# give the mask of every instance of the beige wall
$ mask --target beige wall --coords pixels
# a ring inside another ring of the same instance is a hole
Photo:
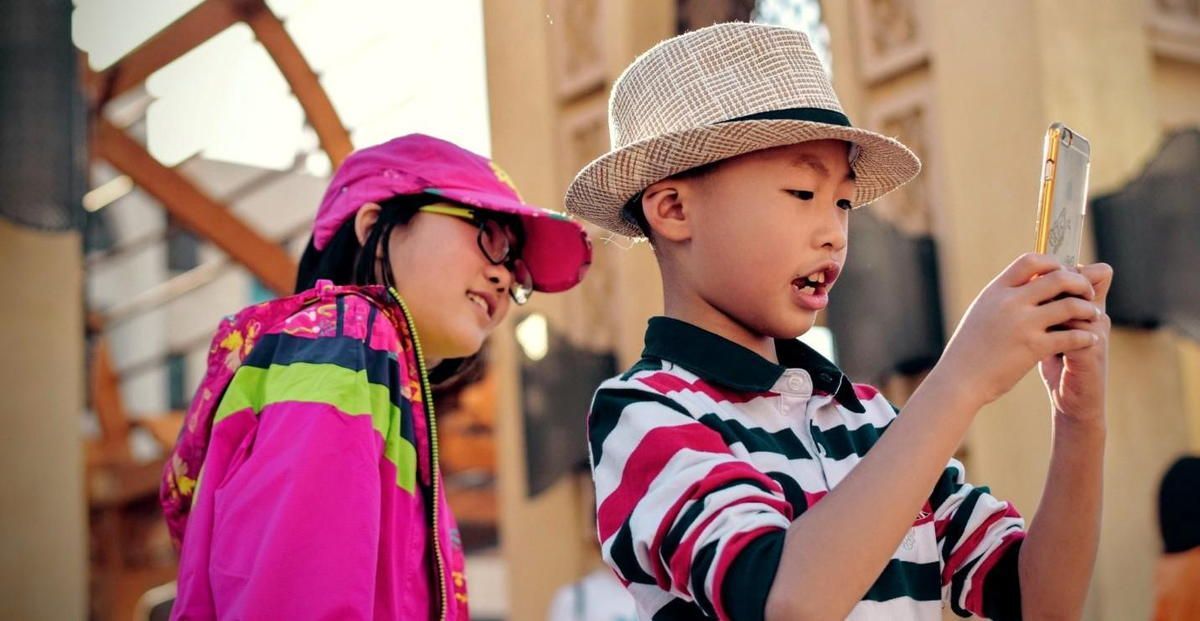
[[[948,0],[920,0],[916,4],[926,59],[904,73],[873,83],[862,76],[862,46],[853,40],[866,3],[824,3],[834,45],[836,87],[853,115],[868,120],[903,91],[921,92],[927,114],[923,137],[932,167],[925,169],[941,263],[948,329],[952,329],[978,291],[1016,255],[1031,248],[1042,132],[1053,120],[1063,120],[1089,137],[1093,146],[1092,195],[1118,188],[1136,174],[1161,139],[1160,127],[1196,123],[1200,113],[1200,65],[1154,59],[1150,50],[1142,3],[1135,0],[983,3]],[[1112,339],[1104,523],[1100,555],[1086,618],[1112,620],[1148,618],[1152,597],[1153,567],[1158,547],[1153,505],[1157,479],[1167,463],[1188,446],[1188,430],[1196,428],[1195,390],[1199,381],[1192,351],[1174,334],[1116,329]],[[1037,374],[1033,372],[1008,395],[979,415],[968,437],[969,475],[1015,503],[1029,519],[1034,515],[1048,463],[1050,440],[1047,398]]]
[[[1158,118],[1163,127],[1170,129],[1200,126],[1200,74],[1197,63],[1180,61],[1170,58],[1158,57],[1153,64],[1154,92],[1158,105]]]
[[[0,521],[0,619],[85,619],[87,603],[85,521],[80,423],[84,400],[81,241],[77,234],[45,234],[19,228],[0,218],[0,289],[6,294],[0,307],[0,350],[0,377],[4,378],[0,412]]]
[[[674,2],[621,0],[588,4],[602,7],[595,24],[571,24],[567,1],[483,3],[494,159],[511,174],[528,202],[560,210],[566,186],[576,169],[607,147],[607,132],[596,134],[597,120],[603,125],[608,85],[637,52],[670,35],[674,27]],[[640,352],[645,320],[661,308],[661,291],[654,259],[645,245],[630,248],[607,242],[594,229],[595,264],[583,286],[563,295],[536,295],[530,305],[515,312],[492,339],[492,356],[498,375],[498,442],[501,544],[508,567],[510,619],[543,619],[555,590],[598,566],[589,490],[566,478],[534,499],[527,498],[523,439],[518,392],[519,353],[512,335],[513,325],[529,312],[543,312],[553,328],[565,332],[577,345],[616,351],[621,364],[629,364]],[[598,72],[600,83],[567,96],[560,91],[564,74],[557,64],[572,46],[582,58],[578,73]],[[586,46],[576,46],[594,26],[599,52],[587,63]],[[587,403],[579,404],[579,431],[583,434]]]

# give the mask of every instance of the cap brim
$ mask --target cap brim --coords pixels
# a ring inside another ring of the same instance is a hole
[[[445,188],[426,191],[459,203],[501,213],[511,214],[520,218],[524,230],[525,240],[522,257],[532,276],[535,290],[550,293],[564,291],[578,284],[584,276],[592,261],[592,249],[590,240],[583,226],[565,214],[536,207],[517,201],[487,193]]]
[[[753,120],[722,123],[656,136],[610,152],[593,161],[577,175],[567,190],[565,201],[568,212],[615,233],[631,237],[642,237],[641,230],[623,217],[621,210],[628,201],[651,184],[689,169],[754,151],[823,139],[839,139],[859,145],[859,153],[852,165],[856,178],[855,207],[866,205],[912,180],[920,172],[921,162],[908,148],[894,139],[863,129],[808,121],[788,120]]]

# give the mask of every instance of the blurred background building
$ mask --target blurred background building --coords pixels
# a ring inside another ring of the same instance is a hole
[[[1200,157],[1200,5],[1186,0],[1028,0],[1004,3],[937,0],[453,0],[434,2],[386,0],[17,0],[0,28],[0,261],[4,400],[0,439],[0,619],[128,619],[169,596],[175,560],[154,502],[162,458],[205,366],[208,340],[220,316],[290,289],[308,228],[331,171],[352,149],[418,130],[495,157],[533,203],[556,208],[573,173],[608,148],[605,107],[611,82],[639,52],[676,33],[731,19],[767,21],[809,31],[853,122],[901,138],[926,164],[918,181],[854,218],[848,272],[811,343],[836,358],[856,380],[876,382],[900,405],[918,384],[977,291],[1016,255],[1031,248],[1042,133],[1061,119],[1093,142],[1091,231],[1084,255],[1116,264],[1104,531],[1086,618],[1105,621],[1148,618],[1158,540],[1153,515],[1157,481],[1168,462],[1200,447],[1200,209],[1195,200]],[[588,398],[597,381],[637,359],[646,318],[661,311],[660,283],[650,249],[594,230],[597,260],[583,285],[566,295],[536,296],[492,337],[486,379],[448,398],[443,432],[449,498],[464,527],[473,616],[482,619],[544,619],[554,592],[598,567],[583,432]],[[980,415],[961,451],[971,476],[1033,517],[1050,453],[1048,403],[1035,373]],[[882,292],[896,301],[886,311],[864,303]]]

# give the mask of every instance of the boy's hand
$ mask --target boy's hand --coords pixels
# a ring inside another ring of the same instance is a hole
[[[940,377],[975,406],[982,407],[1009,391],[1036,363],[1061,353],[1092,349],[1100,345],[1099,329],[1091,329],[1091,323],[1103,316],[1102,309],[1092,302],[1097,295],[1087,276],[1064,268],[1052,256],[1029,253],[1018,258],[985,287],[965,313],[932,375]],[[1073,361],[1069,375],[1072,394],[1068,399],[1072,407],[1084,395],[1090,395],[1091,382],[1077,372]],[[1090,357],[1091,374],[1103,358]],[[1067,329],[1050,330],[1065,324]]]
[[[1105,381],[1107,368],[1107,356],[1111,321],[1104,311],[1108,292],[1112,281],[1113,269],[1103,262],[1079,267],[1080,273],[1089,280],[1095,292],[1093,302],[1102,313],[1093,319],[1069,321],[1065,327],[1092,332],[1098,339],[1094,345],[1066,353],[1064,356],[1051,355],[1042,359],[1039,366],[1042,378],[1046,385],[1056,415],[1077,422],[1103,422]]]

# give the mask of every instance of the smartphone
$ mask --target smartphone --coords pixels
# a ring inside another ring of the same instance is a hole
[[[1087,204],[1087,195],[1090,164],[1090,144],[1086,138],[1060,122],[1054,122],[1047,130],[1044,143],[1042,180],[1037,221],[1035,252],[1053,255],[1065,266],[1074,269],[1078,264]]]

